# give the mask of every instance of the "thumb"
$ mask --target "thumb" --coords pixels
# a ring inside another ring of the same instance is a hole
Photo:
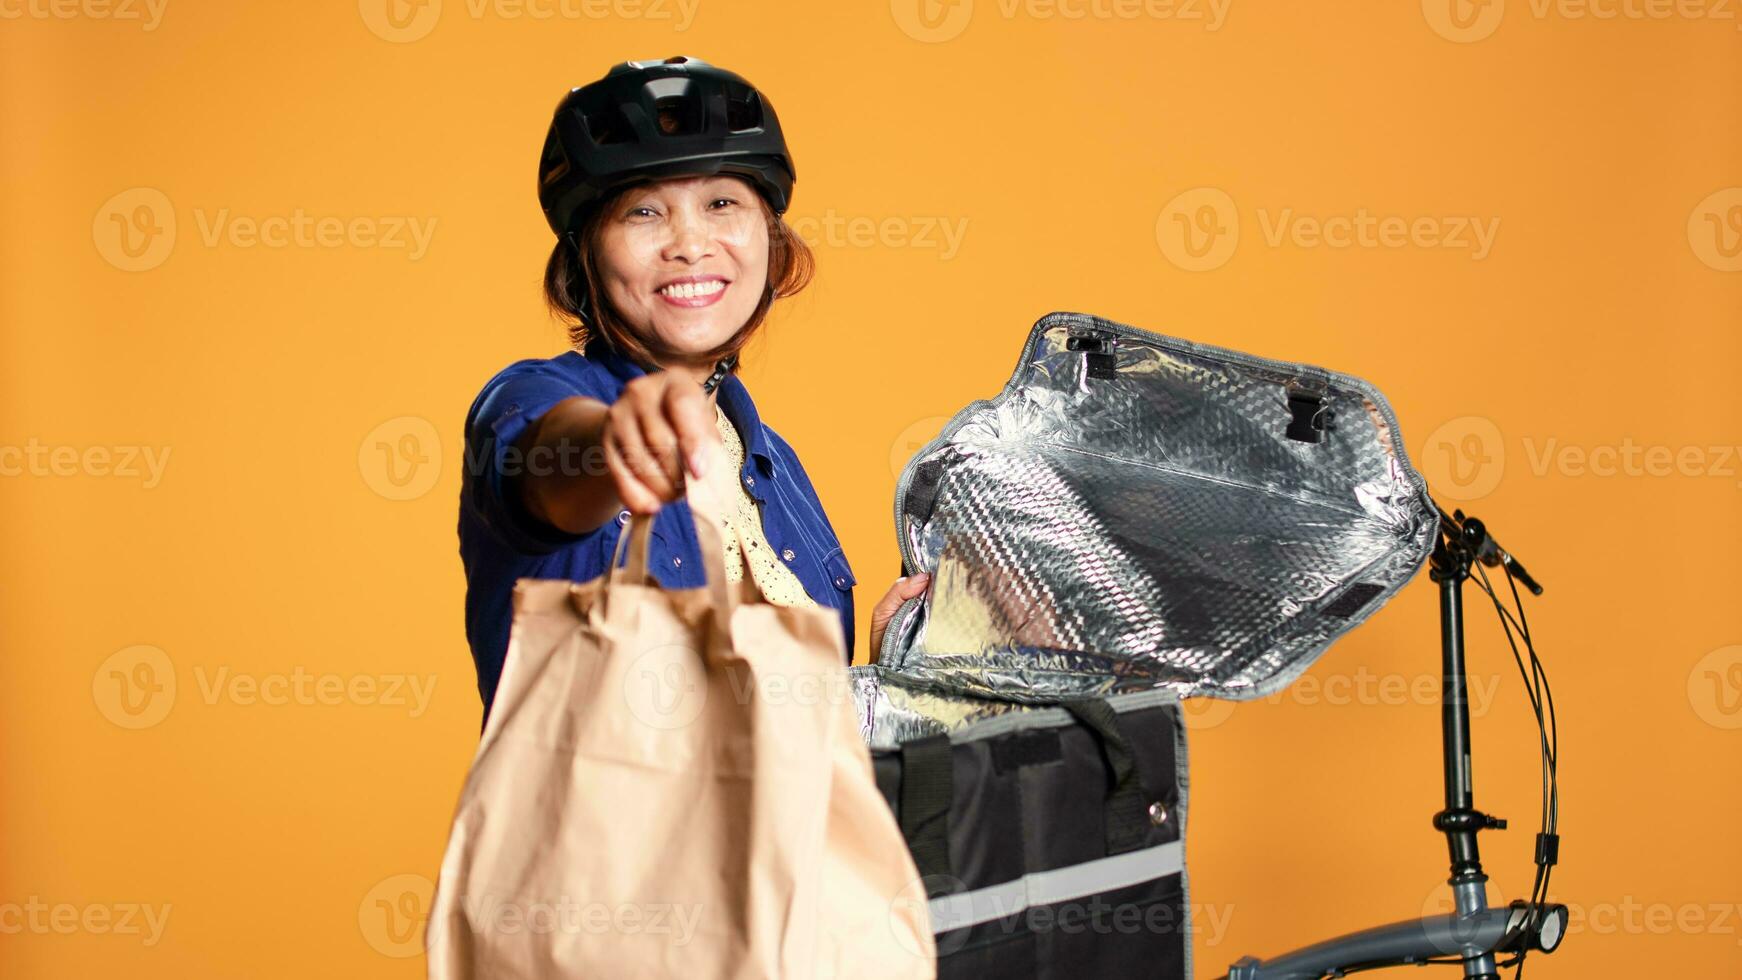
[[[903,577],[897,580],[895,591],[899,593],[904,600],[922,594],[929,585],[931,577],[929,573],[922,572]]]
[[[930,581],[930,574],[924,572],[898,578],[885,595],[873,608],[871,619],[871,634],[873,651],[880,646],[881,636],[890,620],[903,602],[923,593]]]
[[[923,593],[931,581],[929,573],[921,572],[899,578],[895,581],[878,606],[879,610],[885,610],[887,614],[891,614],[905,601]]]

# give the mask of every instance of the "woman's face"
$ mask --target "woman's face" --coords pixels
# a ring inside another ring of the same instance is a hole
[[[768,277],[769,230],[762,199],[747,181],[734,175],[668,179],[633,189],[610,213],[603,216],[596,259],[603,292],[632,329],[655,351],[668,351],[679,357],[706,355],[730,339],[749,319],[761,299]]]

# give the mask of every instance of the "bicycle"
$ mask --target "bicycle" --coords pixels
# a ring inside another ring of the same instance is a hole
[[[1531,640],[1517,584],[1521,581],[1534,596],[1544,591],[1520,563],[1494,540],[1481,521],[1457,511],[1449,514],[1435,502],[1440,518],[1439,536],[1430,559],[1430,577],[1439,584],[1442,663],[1442,717],[1445,805],[1433,818],[1433,827],[1447,836],[1455,910],[1450,914],[1400,921],[1339,936],[1265,960],[1247,956],[1235,962],[1220,980],[1321,980],[1360,971],[1406,965],[1461,964],[1467,980],[1499,980],[1499,970],[1514,965],[1520,977],[1526,956],[1535,950],[1550,954],[1560,946],[1568,924],[1568,907],[1547,901],[1549,879],[1559,851],[1556,769],[1558,750],[1552,694]],[[1470,729],[1465,664],[1462,586],[1473,575],[1495,605],[1537,717],[1543,773],[1543,807],[1535,854],[1536,874],[1531,896],[1501,908],[1489,908],[1476,835],[1482,830],[1505,829],[1507,822],[1476,809],[1473,802]],[[1485,566],[1504,570],[1517,615],[1507,612],[1489,581]],[[1530,673],[1512,635],[1516,626],[1529,657]]]

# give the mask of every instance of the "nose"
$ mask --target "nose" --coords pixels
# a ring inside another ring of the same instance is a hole
[[[691,207],[675,208],[669,224],[670,235],[662,256],[669,261],[681,261],[692,265],[712,254],[713,245],[711,231],[703,217]]]

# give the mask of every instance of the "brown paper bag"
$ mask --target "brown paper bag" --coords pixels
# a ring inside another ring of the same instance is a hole
[[[717,453],[708,480],[690,480],[685,494],[694,514],[708,581],[705,589],[661,590],[646,574],[650,518],[637,515],[625,529],[628,564],[589,582],[522,580],[517,584],[511,637],[495,702],[458,805],[426,929],[430,980],[572,977],[934,977],[935,950],[916,869],[890,811],[876,790],[868,752],[857,734],[836,613],[828,608],[790,608],[766,602],[747,570],[739,584],[726,579],[720,514],[730,468]]]

